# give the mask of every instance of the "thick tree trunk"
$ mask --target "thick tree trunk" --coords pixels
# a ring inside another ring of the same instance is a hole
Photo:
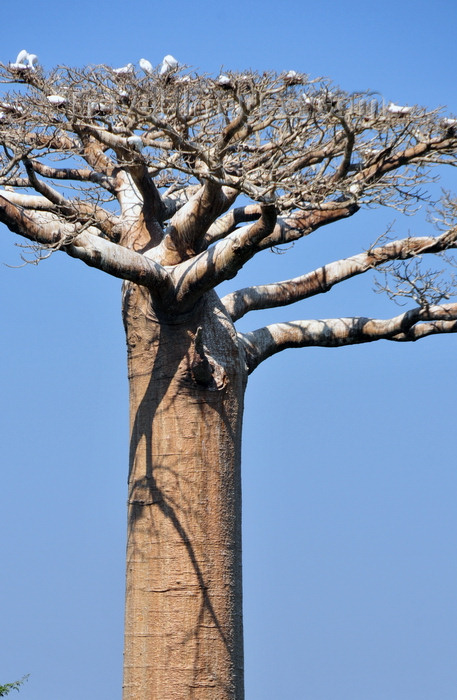
[[[241,500],[240,473],[241,424],[246,374],[245,360],[232,325],[214,292],[205,296],[191,312],[176,317],[154,308],[147,289],[126,283],[124,313],[128,347],[131,423],[124,677],[124,700],[243,700],[243,655],[241,567]]]

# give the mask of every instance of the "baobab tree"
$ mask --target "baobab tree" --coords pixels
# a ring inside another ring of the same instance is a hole
[[[101,65],[80,70],[60,66],[47,74],[25,51],[15,63],[0,67],[0,79],[5,86],[0,115],[0,220],[14,233],[26,238],[34,261],[57,250],[123,280],[123,319],[127,339],[130,398],[130,448],[124,676],[124,700],[241,700],[243,693],[240,448],[244,392],[249,374],[269,357],[289,347],[333,347],[384,340],[408,342],[457,330],[457,303],[450,302],[450,290],[419,265],[424,255],[440,255],[456,247],[455,203],[450,195],[444,196],[436,215],[442,229],[436,235],[380,240],[369,248],[287,280],[238,289],[220,299],[215,288],[233,277],[258,253],[298,241],[373,204],[409,211],[424,200],[432,166],[457,163],[457,121],[437,110],[386,104],[369,93],[348,94],[321,79],[313,80],[294,71],[285,74],[231,73],[214,78],[183,69],[169,55],[159,70],[142,58],[140,72],[131,63],[120,70]],[[249,312],[288,305],[325,292],[343,281],[376,269],[390,271],[385,293],[410,300],[410,307],[390,319],[354,317],[287,321],[240,333],[234,324]]]

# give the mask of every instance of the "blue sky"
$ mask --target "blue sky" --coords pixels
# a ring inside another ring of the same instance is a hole
[[[429,338],[413,345],[379,344],[334,350],[316,349],[289,351],[269,360],[249,379],[243,449],[246,688],[248,700],[306,699],[318,700],[456,700],[457,612],[455,421],[455,337]],[[14,236],[2,227],[0,234],[2,312],[0,457],[2,466],[0,684],[31,674],[20,695],[25,700],[121,698],[126,483],[128,446],[128,401],[119,282],[58,253],[38,266],[8,267],[21,264]],[[211,2],[129,3],[80,1],[76,4],[25,0],[3,6],[1,61],[13,60],[22,47],[37,54],[43,65],[105,63],[117,66],[144,56],[156,65],[167,52],[204,72],[217,73],[221,69],[296,70],[328,76],[346,90],[374,89],[393,102],[448,107],[449,113],[457,114],[453,49],[457,9],[451,1],[370,3],[234,2],[217,7]],[[422,215],[404,220],[391,211],[375,210],[320,231],[282,256],[265,253],[247,267],[231,288],[293,276],[368,246],[392,221],[399,236],[429,231]],[[277,320],[345,315],[395,315],[399,309],[371,293],[371,280],[354,280],[318,299],[242,320],[242,330]],[[457,191],[456,174],[449,172],[442,184]]]

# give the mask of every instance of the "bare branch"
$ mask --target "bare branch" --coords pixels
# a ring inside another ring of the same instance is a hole
[[[338,181],[345,178],[349,171],[353,150],[355,143],[355,134],[348,126],[346,121],[342,116],[341,122],[347,138],[343,156],[340,164],[333,178],[334,181]]]
[[[57,216],[52,215],[36,214],[26,211],[0,195],[0,221],[14,232],[44,246],[49,246],[57,250],[62,250],[90,266],[95,267],[116,277],[129,280],[148,287],[163,296],[172,292],[172,285],[168,274],[162,266],[142,255],[103,239],[82,227],[62,223]]]
[[[299,212],[288,217],[278,219],[277,224],[271,234],[267,237],[259,242],[258,247],[258,251],[284,244],[288,244],[308,235],[323,226],[351,216],[356,213],[359,209],[358,205],[351,203],[350,204],[334,202],[332,208],[323,208],[320,210]]]
[[[102,174],[109,178],[116,174],[116,165],[109,157],[105,155],[104,150],[99,141],[91,135],[83,128],[75,126],[75,132],[80,136],[83,146],[81,153],[82,158],[91,166],[96,173]]]
[[[111,242],[95,236],[86,230],[75,237],[71,243],[61,246],[63,250],[71,256],[81,260],[90,266],[94,267],[121,279],[130,281],[146,287],[165,304],[168,297],[172,297],[174,292],[170,278],[167,272],[162,266],[145,256]]]
[[[24,157],[23,160],[30,184],[34,189],[61,209],[63,214],[72,212],[72,208],[70,202],[63,197],[60,193],[55,190],[48,184],[39,180],[36,176],[32,162],[28,158]]]
[[[131,167],[130,171],[143,197],[144,205],[144,214],[146,219],[153,219],[162,227],[166,214],[166,208],[152,177],[151,177],[145,164],[143,163],[135,167]]]
[[[57,209],[56,205],[45,197],[34,195],[23,194],[11,191],[0,190],[0,196],[10,202],[22,208],[36,210],[52,211]]]
[[[24,157],[24,164],[29,178],[30,184],[38,192],[51,202],[55,204],[57,209],[63,217],[70,221],[75,220],[85,224],[92,222],[94,226],[98,227],[104,235],[111,239],[113,236],[113,229],[116,218],[100,207],[88,202],[80,202],[73,200],[69,200],[64,197],[45,182],[38,179],[35,173],[35,163]]]
[[[92,170],[88,168],[57,168],[49,166],[34,160],[33,165],[34,170],[42,176],[50,179],[63,180],[70,180],[87,182],[91,182],[100,185],[109,191],[114,193],[114,180]]]
[[[298,321],[273,324],[246,334],[238,334],[245,348],[250,373],[263,361],[274,354],[289,348],[317,346],[322,347],[335,347],[372,342],[383,339],[405,342],[414,341],[432,334],[457,332],[457,303],[424,308],[418,307],[410,310],[403,314],[387,320],[373,319],[364,317]]]
[[[393,260],[404,260],[429,253],[438,253],[448,249],[457,247],[457,226],[437,237],[414,237],[395,241],[348,258],[333,262],[299,277],[272,284],[256,286],[242,289],[225,296],[222,301],[232,319],[236,321],[250,311],[285,306],[315,295],[329,291],[334,285]]]
[[[379,279],[375,280],[375,291],[386,295],[398,305],[404,305],[407,301],[412,299],[415,303],[421,306],[440,303],[444,300],[449,300],[456,289],[456,282],[455,275],[445,275],[445,270],[424,268],[421,257],[405,262],[394,262],[381,268],[384,275],[384,283],[380,283]],[[440,256],[445,260],[447,258]]]
[[[223,151],[234,138],[240,135],[240,132],[247,122],[248,112],[243,98],[238,97],[235,92],[235,97],[236,98],[240,108],[238,113],[232,120],[223,130],[217,145],[218,156]],[[243,136],[248,135],[243,132]]]

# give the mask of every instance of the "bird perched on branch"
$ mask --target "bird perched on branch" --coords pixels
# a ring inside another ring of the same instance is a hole
[[[440,124],[448,133],[450,136],[454,136],[457,126],[457,120],[456,118],[452,118],[446,117],[448,118],[443,118]]]
[[[135,150],[139,151],[139,152],[143,150],[144,146],[144,145],[142,140],[140,136],[134,135],[127,138],[127,143],[135,148]]]
[[[37,55],[33,54],[28,54],[27,59],[28,63],[27,67],[35,71],[38,60],[38,59]]]
[[[444,118],[442,121],[443,126],[448,127],[456,127],[457,125],[457,119],[455,118]]]
[[[223,74],[219,75],[216,82],[217,82],[218,86],[224,89],[233,89],[233,85],[231,79],[226,75]]]
[[[25,50],[21,50],[18,55],[15,62],[9,64],[11,68],[15,69],[20,70],[28,69],[35,70],[38,59],[37,55],[31,54]]]
[[[316,98],[313,97],[309,95],[304,92],[303,94],[302,92],[302,99],[304,100],[306,107],[307,105],[308,110],[312,111],[316,109],[318,105],[317,102]]]
[[[151,75],[153,72],[153,67],[151,63],[147,59],[141,58],[139,61],[139,65],[142,70],[148,75]]]
[[[28,52],[25,50],[21,50],[18,55],[16,59],[16,63],[19,64],[25,64],[25,60],[26,61],[28,56]]]
[[[66,98],[60,95],[56,94],[53,94],[46,97],[49,103],[57,106],[61,106],[67,102]]]
[[[159,74],[163,76],[167,74],[178,67],[178,61],[171,55],[166,55],[163,60],[161,66]]]
[[[284,76],[284,80],[286,84],[292,86],[301,84],[303,81],[299,74],[294,70],[289,70]]]
[[[134,68],[133,64],[132,63],[128,63],[128,64],[124,66],[119,68],[113,69],[113,72],[118,75],[124,75],[133,72]],[[140,67],[141,65],[141,61],[145,61],[145,59],[141,59],[140,62]],[[152,70],[152,65],[151,68]]]
[[[405,106],[398,105],[391,102],[390,101],[387,107],[387,111],[393,114],[402,115],[406,115],[410,113],[413,109],[413,107]]]

